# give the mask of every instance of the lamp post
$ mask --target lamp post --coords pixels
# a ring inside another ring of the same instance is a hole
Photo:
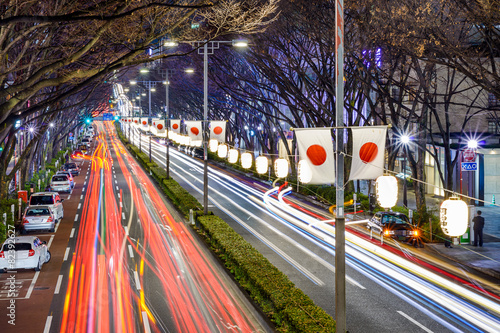
[[[249,46],[247,40],[234,40],[232,41],[204,41],[194,42],[198,47],[202,45],[198,50],[198,54],[203,54],[204,68],[204,97],[203,120],[202,128],[203,134],[202,136],[204,157],[203,193],[203,200],[204,214],[208,215],[208,55],[214,53],[214,51],[220,48],[220,44],[226,44],[230,43],[235,47],[241,48]],[[164,46],[174,46],[177,44],[167,41]]]
[[[131,86],[132,85],[136,85],[134,84],[140,83],[144,84],[148,90],[148,106],[149,104],[148,113],[148,125],[152,118],[151,115],[151,92],[155,92],[155,88],[157,83],[162,83],[162,81],[155,81],[151,80],[139,81],[134,80],[130,81]],[[149,135],[149,162],[153,161],[152,160],[152,156],[151,154],[152,149],[151,144],[151,135]],[[142,146],[141,144],[142,140],[142,135],[140,129],[139,130],[139,146],[141,153],[142,151]],[[140,72],[143,73],[147,73],[147,71],[141,68]],[[141,106],[141,119],[142,117],[142,104]],[[140,95],[145,96],[145,92]],[[139,126],[142,126],[142,122],[141,125]]]
[[[407,150],[410,140],[410,136],[406,135],[408,134],[403,134],[400,139],[401,139],[401,143],[403,144],[403,153],[404,151],[402,164],[403,172],[403,205],[408,208],[407,195],[407,189],[406,168]]]

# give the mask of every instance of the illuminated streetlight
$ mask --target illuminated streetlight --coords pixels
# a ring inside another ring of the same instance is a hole
[[[473,139],[471,140],[469,140],[468,143],[468,148],[473,149],[477,149],[478,147],[478,141]]]

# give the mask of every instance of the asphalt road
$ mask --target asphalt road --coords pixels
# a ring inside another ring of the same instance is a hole
[[[77,186],[70,195],[65,195],[65,217],[54,234],[43,234],[41,239],[50,238],[51,262],[45,265],[40,273],[25,271],[18,273],[17,278],[20,284],[15,326],[2,325],[2,332],[62,332],[85,331],[112,332],[225,332],[244,331],[272,332],[267,322],[248,300],[224,269],[184,221],[161,195],[149,177],[127,153],[122,144],[113,136],[105,135],[104,125],[98,124],[101,135],[95,139],[92,162],[84,160],[81,176],[76,177]],[[10,299],[0,300],[3,312],[7,310]]]
[[[500,321],[498,284],[485,281],[469,272],[458,271],[444,263],[438,263],[436,258],[428,257],[418,249],[387,239],[382,247],[378,238],[370,240],[364,226],[353,227],[348,235],[347,252],[346,293],[347,327],[350,332],[454,332],[498,331]],[[270,184],[260,182],[214,165],[209,169],[209,195],[210,209],[223,218],[328,313],[335,316],[334,291],[335,284],[334,253],[334,231],[327,223],[305,222],[308,217],[301,218],[302,213],[289,206],[278,208],[279,203],[263,203],[264,192],[271,188]],[[202,161],[170,148],[170,168],[173,178],[202,202]],[[153,141],[152,157],[161,165],[165,165],[165,148]],[[148,154],[149,138],[143,135],[142,149]],[[318,209],[305,202],[297,202],[302,206],[317,213]],[[449,268],[450,273],[442,268]]]

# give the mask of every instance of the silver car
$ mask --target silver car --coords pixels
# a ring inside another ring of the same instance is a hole
[[[47,230],[50,232],[54,232],[56,220],[54,214],[52,210],[49,206],[34,206],[32,207],[28,207],[25,212],[22,223],[22,228],[21,232],[24,233],[34,230]]]
[[[32,236],[20,236],[18,237],[10,237],[5,241],[0,250],[0,271],[4,271],[22,269],[34,269],[35,271],[39,271],[44,263],[48,263],[51,258],[51,254],[48,249],[45,241],[42,242],[38,237]]]
[[[69,180],[70,180],[71,188],[73,189],[75,185],[74,180],[74,179],[71,172],[70,171],[60,170],[61,171],[57,171],[56,175],[62,174],[67,175]]]
[[[63,174],[57,174],[53,176],[50,183],[50,186],[52,191],[63,192],[71,192],[72,189],[70,180],[67,175]]]

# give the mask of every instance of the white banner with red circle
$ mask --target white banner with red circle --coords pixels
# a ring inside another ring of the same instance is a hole
[[[226,121],[211,121],[210,124],[210,139],[215,139],[220,143],[225,143],[226,134]]]
[[[328,129],[306,130],[295,129],[300,160],[306,160],[310,169],[312,178],[307,182],[310,184],[331,184],[335,182],[335,169],[333,145],[331,131],[328,127]]]
[[[351,168],[349,180],[364,179],[375,179],[383,174],[384,170],[385,154],[385,149],[387,126],[367,126],[365,127],[351,128],[353,139],[353,148]]]

